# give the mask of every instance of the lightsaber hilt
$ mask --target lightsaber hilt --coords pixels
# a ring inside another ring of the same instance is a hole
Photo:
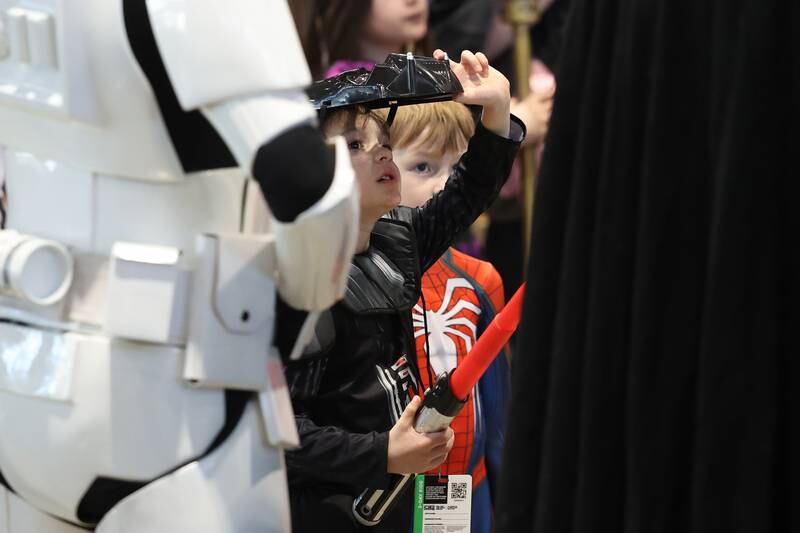
[[[423,402],[415,417],[415,429],[421,433],[431,433],[441,431],[447,428],[469,398],[469,393],[517,328],[521,314],[525,285],[523,284],[515,293],[501,312],[497,314],[460,365],[450,372],[439,375],[433,388],[425,392]],[[389,489],[366,489],[355,499],[352,508],[354,516],[358,522],[366,526],[376,526],[392,507],[410,484],[414,474],[393,475]]]
[[[414,428],[418,433],[433,433],[445,430],[465,405],[468,398],[460,399],[453,394],[450,385],[451,372],[438,375],[434,388],[426,390],[422,404],[416,414]],[[363,525],[372,526],[379,524],[384,515],[391,510],[411,483],[415,474],[406,474],[400,475],[394,474],[389,489],[365,489],[353,502],[353,512],[356,520]]]

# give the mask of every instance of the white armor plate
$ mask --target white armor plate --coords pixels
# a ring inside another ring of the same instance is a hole
[[[0,490],[0,533],[72,533],[73,527],[51,517],[78,523],[78,505],[96,479],[154,481],[116,504],[99,525],[99,533],[289,531],[288,495],[281,447],[296,443],[285,385],[276,376],[276,360],[269,358],[276,280],[296,301],[315,308],[331,305],[340,293],[356,235],[355,184],[347,156],[339,152],[333,188],[293,226],[266,236],[256,230],[275,229],[258,190],[246,175],[258,144],[289,128],[313,121],[313,109],[302,101],[301,86],[310,80],[285,2],[249,0],[213,1],[150,0],[154,32],[181,103],[186,110],[201,107],[242,167],[184,172],[150,85],[129,44],[124,7],[146,8],[123,0],[0,0],[0,141],[8,195],[7,230],[56,243],[74,261],[70,289],[57,303],[24,301],[17,292],[0,286],[0,428],[0,471],[18,496]],[[199,460],[226,420],[225,387],[254,391],[242,418],[219,447]],[[194,244],[199,235],[225,243],[207,254],[196,254]],[[191,309],[215,328],[184,327]],[[47,272],[35,287],[54,287],[59,273]],[[204,371],[186,379],[187,362],[201,362]],[[202,345],[202,358],[192,360],[185,347]],[[282,98],[294,104],[275,114]],[[320,239],[321,248],[308,248],[309,239]],[[199,275],[211,264],[215,277]],[[300,269],[291,257],[305,261]]]

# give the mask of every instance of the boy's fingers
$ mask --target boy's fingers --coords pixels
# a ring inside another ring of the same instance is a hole
[[[449,437],[443,432],[439,432],[441,433],[431,434],[429,442],[431,450],[446,449],[449,442]]]
[[[447,442],[447,446],[446,448],[448,453],[452,448],[454,444],[455,436],[454,432],[450,429],[450,434]]]
[[[446,453],[452,448],[454,441],[454,432],[449,426],[446,430],[434,433],[424,434],[429,440],[430,451]]]
[[[480,73],[484,70],[480,62],[474,54],[470,52],[470,56],[471,66],[474,72],[476,73]]]
[[[440,49],[436,49],[433,53],[433,57],[438,60],[443,60],[446,58],[448,58],[449,64],[452,69],[458,63],[456,63],[450,59],[449,58],[447,54],[447,53]]]
[[[476,59],[478,60],[481,66],[483,71],[488,71],[489,69],[489,63],[488,59],[483,52],[479,52],[475,54]]]
[[[468,50],[463,50],[461,56],[461,63],[468,71],[473,72],[479,72],[481,69],[480,63],[472,52]]]
[[[430,441],[431,445],[437,445],[447,441],[448,435],[445,431],[436,431],[438,432],[426,433],[422,433]]]
[[[426,470],[431,470],[437,467],[442,464],[445,460],[447,456],[446,452],[445,454],[439,454],[432,458],[431,462],[428,469]]]
[[[435,461],[437,465],[442,462],[442,461],[447,455],[447,450],[443,448],[437,450],[433,450],[429,456],[432,462]]]

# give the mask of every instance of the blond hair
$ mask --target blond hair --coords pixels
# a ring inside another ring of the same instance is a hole
[[[465,105],[451,101],[401,106],[398,110],[390,129],[391,144],[395,148],[405,148],[411,145],[418,144],[425,146],[427,151],[434,155],[441,156],[449,152],[459,153],[464,151],[475,130],[475,124],[470,111]],[[382,110],[385,117],[388,111]]]

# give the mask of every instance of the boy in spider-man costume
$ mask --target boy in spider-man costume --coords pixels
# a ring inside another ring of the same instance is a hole
[[[422,277],[422,297],[412,311],[418,363],[424,388],[430,386],[431,377],[454,368],[466,356],[477,338],[504,304],[502,279],[492,265],[450,248]],[[474,131],[474,123],[470,112],[463,104],[451,102],[400,107],[391,129],[395,161],[400,169],[402,204],[413,207],[424,204],[432,195],[442,189]],[[506,357],[497,357],[475,388],[469,402],[451,424],[455,434],[455,443],[445,462],[432,473],[451,474],[469,474],[473,475],[472,532],[489,533],[492,529],[493,495],[502,453],[505,406],[509,389],[509,367]]]

